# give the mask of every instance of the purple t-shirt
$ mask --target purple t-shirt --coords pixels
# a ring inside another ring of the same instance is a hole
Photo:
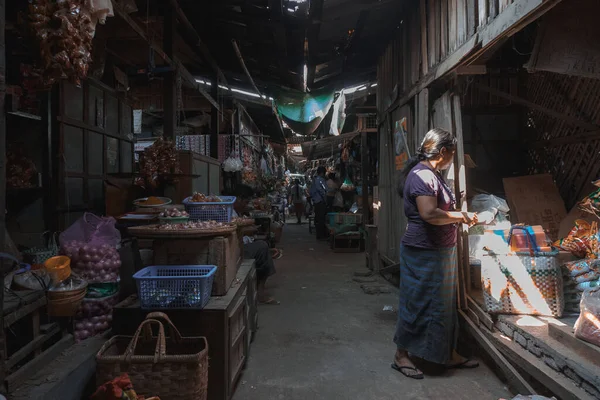
[[[404,190],[404,211],[408,221],[408,226],[401,243],[407,246],[430,249],[441,248],[449,248],[455,246],[457,237],[457,224],[452,224],[439,226],[427,223],[421,217],[417,207],[416,198],[420,196],[431,196],[437,198],[438,208],[447,211],[455,211],[456,199],[441,175],[422,163],[418,163],[409,173],[406,180]]]

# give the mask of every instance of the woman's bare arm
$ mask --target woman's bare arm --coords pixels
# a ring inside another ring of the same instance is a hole
[[[418,196],[416,199],[417,207],[420,215],[423,220],[433,225],[447,225],[457,223],[469,223],[468,217],[461,212],[450,212],[442,210],[438,207],[437,198],[432,196]]]

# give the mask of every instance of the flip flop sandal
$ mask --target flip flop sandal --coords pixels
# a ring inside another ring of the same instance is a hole
[[[475,360],[471,359],[466,359],[466,360],[460,363],[455,364],[447,366],[446,368],[449,369],[473,369],[479,367],[479,363]]]
[[[391,368],[399,372],[403,375],[409,378],[420,380],[424,379],[424,377],[423,373],[416,368],[415,367],[403,366],[399,366],[395,363],[391,363]],[[405,371],[405,370],[415,372],[415,374],[410,374],[406,372]]]

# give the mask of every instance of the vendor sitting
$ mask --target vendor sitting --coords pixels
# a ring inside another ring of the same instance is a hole
[[[260,304],[278,305],[280,303],[273,298],[269,297],[265,294],[265,285],[269,276],[275,274],[275,268],[269,245],[264,240],[255,240],[254,237],[244,236],[243,241],[244,259],[255,259],[255,267],[257,272],[258,300]],[[236,200],[234,207],[233,216],[236,217],[247,213],[247,206],[254,192],[249,186],[243,185],[237,185],[235,192]]]

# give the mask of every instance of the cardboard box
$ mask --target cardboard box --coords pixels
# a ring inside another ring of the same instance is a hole
[[[559,229],[561,223],[567,215],[566,209],[563,201],[551,175],[547,174],[535,175],[503,179],[504,187],[506,196],[510,209],[511,221],[514,223],[523,223],[529,225],[542,225],[553,242],[559,238]]]

